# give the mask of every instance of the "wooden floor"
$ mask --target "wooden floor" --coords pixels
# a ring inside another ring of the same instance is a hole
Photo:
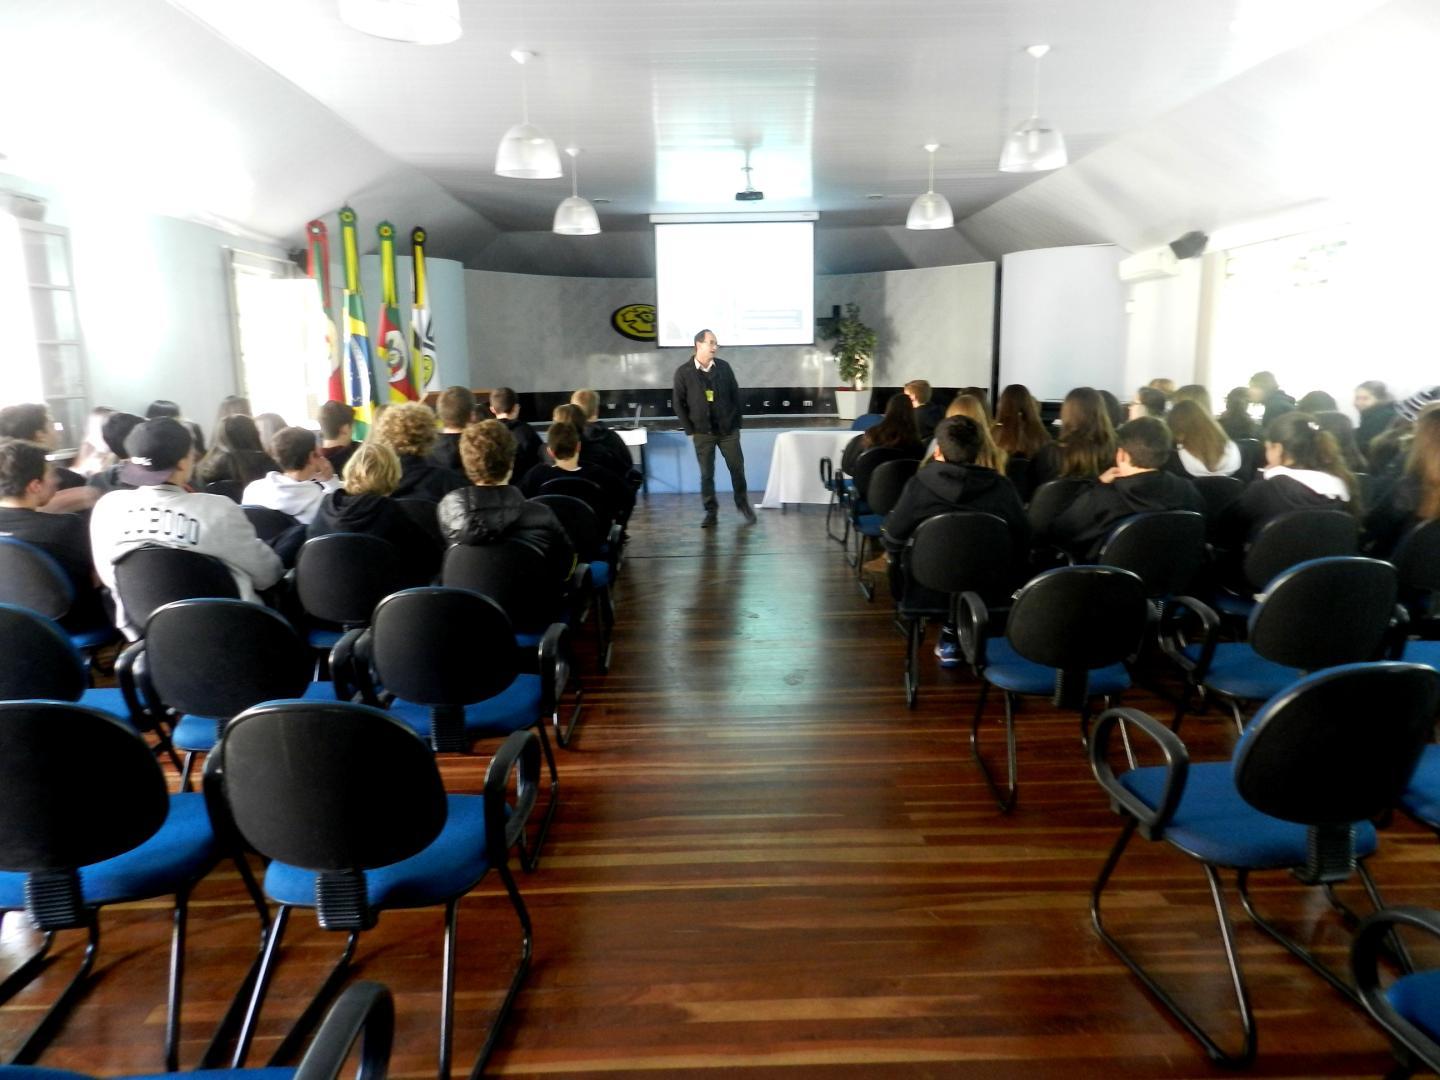
[[[718,529],[699,530],[699,499],[657,495],[641,503],[619,592],[617,645],[612,673],[589,681],[585,715],[571,750],[559,751],[564,801],[540,868],[519,881],[535,920],[535,966],[489,1071],[504,1076],[1063,1077],[1201,1077],[1222,1075],[1096,939],[1088,923],[1088,888],[1119,827],[1082,757],[1075,720],[1039,702],[1021,714],[1019,808],[998,816],[969,759],[964,735],[977,693],[972,676],[938,669],[927,647],[920,707],[906,711],[900,684],[902,645],[883,597],[868,605],[855,589],[818,510],[767,512],[749,529],[726,507]],[[102,977],[43,1061],[103,1075],[160,1069],[168,921],[161,903],[105,912]],[[1257,1077],[1377,1077],[1390,1066],[1386,1042],[1367,1019],[1247,923],[1236,922],[1261,1032]],[[1115,927],[1213,1022],[1233,1031],[1212,908],[1200,869],[1171,850],[1137,840],[1119,871],[1108,909]],[[440,972],[440,913],[390,912],[361,944],[361,971],[395,990],[399,1013],[394,1075],[433,1076]],[[191,922],[182,1064],[190,1068],[254,949],[257,926],[233,875],[218,872],[197,889]],[[462,906],[456,1063],[462,1077],[514,960],[519,934],[497,881],[489,880]],[[341,940],[297,916],[256,1049],[261,1061],[293,1018]],[[1406,823],[1386,832],[1372,869],[1391,902],[1440,905],[1440,844]],[[1342,963],[1347,942],[1320,898],[1307,896],[1284,874],[1257,881],[1258,898]],[[0,1052],[11,1048],[79,954],[73,943],[57,971],[0,1013]],[[1228,754],[1228,727],[1213,715],[1189,720],[1185,734],[1200,759]],[[452,790],[478,791],[486,759],[446,757],[441,766]],[[0,934],[0,971],[8,971],[33,939],[15,915]],[[986,727],[991,761],[1000,761],[1000,726]],[[1137,690],[1127,703],[1163,711],[1156,697]]]

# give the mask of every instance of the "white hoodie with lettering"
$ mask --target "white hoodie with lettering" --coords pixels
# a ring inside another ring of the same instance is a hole
[[[115,490],[103,496],[93,508],[90,523],[91,546],[96,570],[104,585],[114,593],[117,625],[132,641],[139,636],[138,628],[129,621],[116,588],[114,563],[127,552],[141,546],[152,545],[191,550],[220,559],[229,569],[244,600],[257,601],[256,589],[266,589],[279,581],[285,571],[279,555],[260,539],[239,505],[225,496],[190,492],[170,483],[127,490]]]

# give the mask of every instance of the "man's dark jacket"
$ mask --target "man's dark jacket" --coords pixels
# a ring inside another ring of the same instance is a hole
[[[741,424],[741,410],[738,384],[729,363],[717,357],[713,361],[709,375],[700,373],[693,358],[680,366],[674,375],[673,404],[686,435],[709,434],[727,435],[739,431]],[[714,389],[714,403],[708,403],[704,392],[708,389]]]

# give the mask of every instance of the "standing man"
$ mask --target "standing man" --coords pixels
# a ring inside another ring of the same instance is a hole
[[[716,526],[718,508],[714,484],[714,455],[718,445],[730,472],[736,506],[748,523],[755,524],[756,517],[749,501],[740,436],[741,418],[739,388],[730,365],[716,356],[718,342],[714,333],[707,329],[695,334],[695,351],[691,359],[676,369],[672,402],[686,434],[692,437],[701,476],[701,489],[705,515],[700,527],[708,528]]]

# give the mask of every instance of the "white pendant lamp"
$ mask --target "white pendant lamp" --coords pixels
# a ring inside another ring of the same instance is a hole
[[[341,21],[356,30],[385,39],[425,45],[445,44],[457,40],[462,34],[458,0],[339,0],[338,7]]]
[[[1067,164],[1068,158],[1063,135],[1039,115],[1039,62],[1048,52],[1051,46],[1042,44],[1029,46],[1026,51],[1035,61],[1031,116],[1008,136],[1003,147],[998,168],[1004,172],[1027,173],[1057,169]]]
[[[536,55],[526,50],[513,50],[510,55],[522,67],[522,122],[510,128],[503,137],[497,151],[494,172],[498,176],[523,179],[554,179],[563,176],[555,143],[528,121],[528,84],[524,72],[524,65]]]
[[[913,230],[938,230],[951,228],[954,222],[952,209],[945,196],[934,192],[934,156],[939,147],[937,143],[927,143],[924,148],[929,153],[929,180],[927,192],[916,197],[907,214],[906,228]]]
[[[580,150],[576,147],[567,147],[565,151],[572,161],[572,196],[565,198],[557,207],[554,217],[552,231],[557,234],[574,236],[599,234],[601,230],[596,211],[589,201],[578,196],[578,174],[577,157]]]

